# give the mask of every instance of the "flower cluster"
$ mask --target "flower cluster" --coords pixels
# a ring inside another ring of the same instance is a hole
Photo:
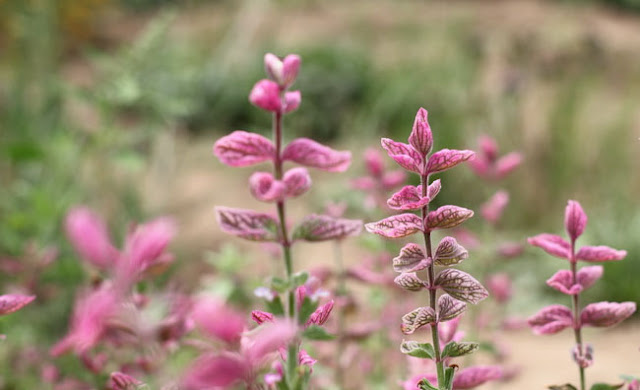
[[[273,114],[273,142],[258,134],[239,130],[221,138],[214,144],[213,153],[224,164],[234,167],[243,167],[269,161],[273,167],[272,172],[254,172],[249,179],[249,191],[259,201],[276,204],[276,213],[272,214],[243,209],[217,207],[216,212],[219,225],[225,232],[248,240],[277,243],[281,246],[286,278],[274,277],[264,296],[269,312],[254,312],[254,319],[261,323],[274,316],[282,316],[298,324],[299,334],[290,341],[286,356],[281,359],[287,363],[281,375],[269,375],[269,384],[283,388],[297,388],[308,379],[309,370],[298,370],[301,361],[307,361],[299,347],[300,336],[312,339],[325,337],[324,331],[316,327],[325,321],[331,310],[332,302],[318,307],[318,301],[299,294],[309,277],[307,273],[294,273],[291,247],[297,241],[313,242],[342,239],[360,233],[362,226],[361,221],[314,214],[305,217],[289,232],[288,222],[286,218],[286,200],[302,195],[311,188],[311,179],[306,168],[314,168],[330,172],[344,172],[351,164],[351,153],[347,151],[337,151],[307,138],[297,138],[283,146],[283,116],[297,109],[301,100],[300,91],[288,91],[297,79],[301,59],[296,55],[289,55],[282,59],[272,54],[266,54],[264,60],[266,72],[269,78],[258,81],[250,92],[249,100],[254,105]],[[302,165],[284,171],[285,161]],[[282,303],[279,294],[286,294],[286,304]]]
[[[433,251],[430,234],[436,230],[456,227],[472,216],[473,211],[460,207],[448,205],[429,212],[429,203],[440,193],[441,183],[439,179],[429,183],[430,175],[442,172],[470,159],[475,155],[472,151],[443,149],[432,154],[433,137],[425,109],[421,108],[416,115],[412,131],[407,144],[383,138],[382,145],[392,159],[405,169],[418,174],[422,180],[420,186],[405,186],[386,202],[393,209],[403,211],[420,211],[421,216],[410,212],[392,216],[365,226],[368,231],[387,238],[401,238],[420,232],[424,238],[424,247],[415,243],[409,243],[402,248],[399,255],[393,259],[393,269],[400,274],[394,282],[406,290],[416,292],[425,290],[429,292],[429,306],[418,308],[403,316],[401,329],[404,334],[411,334],[427,324],[431,327],[433,344],[404,341],[400,350],[411,356],[435,360],[437,385],[433,386],[427,378],[420,381],[420,388],[429,389],[451,390],[454,385],[454,366],[448,364],[450,358],[466,355],[477,349],[479,344],[451,341],[441,347],[439,329],[441,323],[456,319],[465,311],[467,303],[476,304],[488,296],[486,289],[472,276],[451,266],[457,265],[468,257],[468,252],[453,237],[444,237]],[[426,281],[417,274],[423,271],[428,275]],[[435,265],[446,268],[436,274]],[[436,301],[438,289],[444,291]]]
[[[572,328],[575,334],[576,344],[572,350],[572,356],[578,366],[580,375],[580,389],[585,390],[585,380],[584,369],[593,364],[593,348],[583,343],[581,329],[586,326],[599,327],[608,327],[618,324],[636,311],[635,302],[601,302],[589,304],[582,309],[579,304],[580,293],[593,285],[603,275],[603,266],[594,265],[577,268],[578,260],[590,263],[598,263],[622,260],[628,252],[622,250],[618,250],[605,246],[583,246],[576,252],[576,241],[584,232],[587,222],[587,217],[580,204],[576,201],[570,200],[565,211],[565,228],[569,237],[569,242],[559,236],[545,233],[529,238],[528,242],[532,245],[540,248],[553,256],[568,260],[570,269],[558,271],[546,282],[548,286],[572,298],[572,308],[559,304],[545,307],[527,321],[536,334],[555,334],[566,328]]]

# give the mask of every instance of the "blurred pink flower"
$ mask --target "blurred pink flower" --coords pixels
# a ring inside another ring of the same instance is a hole
[[[509,201],[509,194],[505,191],[502,190],[495,193],[486,203],[481,206],[481,214],[485,220],[492,224],[496,224],[500,219],[503,213],[504,209],[507,205]]]
[[[88,208],[83,206],[79,206],[70,210],[66,217],[65,224],[66,233],[68,238],[82,259],[101,269],[109,269],[115,262],[119,254],[110,241],[106,226],[101,218]]]
[[[510,153],[500,158],[498,156],[498,145],[494,139],[486,135],[483,135],[478,138],[479,150],[475,159],[469,162],[472,169],[479,177],[492,180],[498,180],[504,178],[521,164],[522,160],[522,155],[517,152]]]
[[[486,282],[486,286],[490,293],[495,299],[498,303],[503,304],[509,301],[513,293],[511,277],[508,274],[503,272],[504,273],[497,273],[489,276]]]

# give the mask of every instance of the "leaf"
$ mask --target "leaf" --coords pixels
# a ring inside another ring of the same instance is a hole
[[[428,120],[428,111],[421,107],[416,114],[412,130],[408,140],[415,150],[419,152],[422,156],[426,156],[431,151],[433,144],[433,136]]]
[[[440,242],[435,251],[434,260],[438,265],[445,266],[449,266],[461,263],[464,259],[468,258],[468,252],[465,248],[458,244],[454,237],[445,237]]]
[[[438,300],[438,321],[447,321],[453,319],[457,317],[464,312],[466,308],[466,304],[464,302],[457,300],[453,298],[447,294],[442,294]]]
[[[289,290],[291,286],[289,282],[279,277],[272,277],[271,280],[270,285],[271,289],[276,291],[280,293],[283,293]]]
[[[276,316],[284,316],[285,313],[283,304],[281,299],[278,295],[271,300],[267,300],[265,303],[267,311],[271,313]]]
[[[409,273],[403,273],[397,276],[394,280],[395,283],[404,289],[410,291],[419,291],[425,288],[425,283],[417,276],[415,272]]]
[[[457,342],[453,341],[448,343],[443,350],[442,355],[443,358],[448,357],[457,357],[466,355],[470,354],[474,352],[479,348],[479,344],[474,342]]]
[[[585,326],[602,327],[609,327],[617,324],[629,317],[636,311],[636,302],[624,302],[620,303],[612,302],[599,302],[587,305],[582,311],[580,317],[581,324]]]
[[[553,385],[548,387],[548,389],[553,390],[576,390],[578,389],[574,386],[570,384],[565,384],[563,385]]]
[[[311,178],[306,168],[300,167],[296,167],[287,171],[284,175],[282,180],[286,187],[286,195],[289,197],[296,197],[301,195],[308,191],[312,183]]]
[[[573,316],[571,311],[568,307],[561,305],[551,305],[542,309],[536,314],[528,319],[528,323],[532,328],[533,332],[538,335],[543,334],[554,334],[559,332],[568,327],[573,326]]]
[[[317,325],[311,325],[304,330],[302,336],[308,340],[325,341],[331,340],[336,337],[327,332],[325,328]]]
[[[286,185],[280,180],[276,180],[270,172],[254,172],[249,179],[249,188],[251,193],[257,200],[265,202],[275,202],[283,200],[285,198],[287,189]]]
[[[429,230],[452,228],[459,225],[474,215],[473,211],[462,207],[447,205],[448,206],[443,206],[434,211],[432,211],[428,214],[426,223]]]
[[[388,155],[402,167],[407,170],[422,174],[422,171],[424,160],[420,154],[411,146],[403,143],[397,142],[387,138],[381,138],[381,146],[387,151]]]
[[[486,289],[474,278],[470,275],[462,271],[455,269],[445,269],[439,273],[435,281],[435,285],[441,288],[450,295],[455,298],[462,301],[474,304],[476,304],[487,297],[489,295]]]
[[[402,318],[401,331],[405,334],[412,334],[416,330],[425,325],[430,324],[436,324],[436,313],[432,308],[428,307],[420,307],[406,314]]]
[[[591,386],[590,390],[614,390],[619,389],[623,387],[625,383],[624,383],[613,385],[602,383],[596,383]]]
[[[32,296],[17,294],[9,294],[5,295],[0,295],[0,315],[6,315],[17,311],[24,307],[33,301],[37,297]]]
[[[415,341],[403,341],[401,344],[400,349],[402,353],[413,357],[430,359],[434,359],[435,353],[433,346],[429,343],[419,343]]]
[[[402,248],[399,255],[393,259],[393,267],[395,272],[415,272],[427,268],[431,262],[426,257],[421,247],[414,243],[409,243]]]
[[[546,282],[547,285],[562,293],[569,295],[575,295],[580,293],[584,289],[579,283],[573,284],[573,276],[570,270],[559,270],[550,278]]]
[[[319,169],[331,172],[343,172],[347,170],[351,162],[351,152],[347,151],[337,151],[307,138],[298,138],[289,143],[284,150],[282,156],[283,161],[292,161],[302,165]]]
[[[305,271],[301,271],[292,275],[292,280],[293,284],[292,287],[298,287],[302,285],[307,281],[309,277],[309,273]]]
[[[538,247],[542,249],[550,255],[565,259],[569,259],[571,255],[571,246],[569,243],[559,236],[545,233],[528,238],[528,244]]]
[[[439,390],[438,388],[433,386],[427,379],[422,379],[418,384],[418,389],[423,390]]]
[[[587,216],[581,206],[579,202],[573,200],[569,200],[565,210],[565,227],[567,232],[571,238],[572,242],[576,240],[583,232],[586,226],[587,222]]]
[[[436,179],[438,180],[434,180],[431,184],[429,184],[427,191],[427,195],[432,201],[438,195],[441,189],[441,179]]]
[[[335,218],[329,216],[313,214],[305,217],[299,225],[293,230],[293,240],[302,240],[311,242],[315,242],[331,240],[338,240],[353,236],[360,234],[362,227],[362,221],[358,220]]]
[[[277,241],[279,237],[278,229],[279,225],[276,219],[271,215],[250,210],[229,208],[227,207],[215,207],[216,214],[219,225],[224,232],[246,239],[254,241]]]
[[[420,209],[429,204],[430,200],[428,196],[422,197],[418,187],[412,186],[405,186],[399,191],[393,194],[391,198],[388,199],[387,204],[390,208],[403,211]]]
[[[275,154],[275,148],[270,140],[258,134],[237,130],[228,135],[221,138],[214,144],[213,151],[214,155],[224,164],[234,167],[243,167],[263,162],[274,158]]]
[[[388,238],[401,238],[415,233],[422,230],[422,226],[423,226],[421,218],[414,214],[410,213],[406,213],[389,217],[377,222],[365,224],[366,231]]]
[[[457,150],[443,149],[431,155],[428,161],[426,170],[428,174],[432,174],[450,169],[459,164],[472,158],[475,154],[472,150]]]
[[[576,259],[589,262],[598,262],[617,261],[626,258],[627,252],[623,250],[618,250],[611,248],[607,246],[582,246],[576,255]]]

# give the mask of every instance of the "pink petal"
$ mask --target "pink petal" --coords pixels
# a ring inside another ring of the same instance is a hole
[[[283,177],[283,181],[286,187],[286,195],[289,197],[296,197],[302,195],[310,189],[312,183],[311,178],[308,172],[305,168],[301,167],[297,167],[289,170],[285,173]]]
[[[267,53],[264,58],[265,70],[269,77],[283,88],[287,88],[293,84],[298,74],[301,61],[300,57],[294,54],[288,55],[282,60],[273,54]]]
[[[175,225],[171,219],[167,218],[159,218],[142,225],[138,225],[133,232],[128,235],[123,256],[119,261],[117,265],[117,273],[119,281],[126,284],[130,282],[138,275],[158,263],[167,260],[165,250],[176,233]]]
[[[301,102],[301,95],[300,91],[286,92],[284,98],[284,107],[283,109],[284,113],[289,113],[295,111],[299,106]]]
[[[565,210],[565,227],[572,241],[575,241],[583,232],[586,226],[587,222],[587,217],[581,206],[579,202],[571,200],[569,200],[567,206]]]
[[[222,302],[212,297],[206,297],[198,300],[193,307],[191,315],[196,325],[210,336],[228,343],[232,343],[238,341],[246,326],[244,316],[229,307]]]
[[[312,358],[304,349],[300,349],[298,357],[298,361],[301,366],[305,365],[310,367],[314,366],[317,362],[317,360]]]
[[[237,382],[245,379],[249,374],[250,367],[246,363],[242,357],[236,354],[226,352],[220,355],[207,354],[197,359],[191,367],[187,371],[182,381],[181,386],[185,390],[196,390],[220,388],[229,386]]]
[[[353,236],[359,235],[362,229],[362,221],[337,218],[324,215],[311,214],[305,217],[300,224],[296,226],[292,234],[293,240],[303,240],[313,242],[332,240],[338,240]]]
[[[432,201],[438,195],[441,189],[441,181],[442,180],[438,179],[429,184],[428,187],[427,191],[427,195]]]
[[[636,379],[635,379],[630,382],[627,390],[640,390],[640,381]]]
[[[419,291],[425,288],[425,283],[417,276],[415,272],[411,272],[409,273],[402,273],[395,278],[394,281],[397,285],[408,291]]]
[[[458,244],[456,240],[452,237],[444,237],[440,242],[437,247],[435,251],[434,260],[437,264],[444,266],[449,266],[453,265],[458,264],[468,257],[468,252],[465,248]]]
[[[471,389],[481,385],[489,381],[498,380],[502,378],[503,372],[502,368],[499,366],[473,366],[461,370],[455,374],[453,382],[453,389],[456,390]]]
[[[489,276],[486,282],[487,288],[491,294],[495,299],[499,303],[505,303],[509,301],[513,293],[512,283],[511,279],[507,273],[501,272]]]
[[[470,160],[468,163],[471,168],[476,175],[480,177],[488,177],[490,168],[490,164],[484,156],[478,157]]]
[[[249,96],[249,101],[254,105],[262,109],[273,112],[279,112],[282,108],[282,102],[280,96],[280,86],[275,82],[270,80],[264,79],[257,82],[252,89]]]
[[[428,112],[424,108],[420,108],[417,113],[414,122],[412,131],[409,137],[409,142],[413,147],[417,151],[424,157],[430,152],[433,145],[433,137],[428,120]]]
[[[580,321],[583,326],[604,327],[609,327],[617,324],[629,317],[636,311],[636,302],[624,302],[620,303],[612,302],[600,302],[587,305],[581,312]]]
[[[448,206],[443,206],[434,211],[430,211],[426,219],[428,229],[431,230],[452,228],[459,225],[474,215],[473,211],[462,207],[447,205]]]
[[[133,390],[138,389],[140,385],[144,383],[128,375],[121,372],[113,372],[110,376],[108,387],[111,390]]]
[[[381,142],[382,146],[387,152],[390,157],[405,169],[418,173],[422,173],[422,169],[424,162],[423,157],[414,149],[409,145],[391,140],[387,138],[382,138]]]
[[[454,298],[469,303],[476,304],[489,296],[488,292],[477,280],[467,273],[453,268],[447,268],[440,272],[433,283],[438,287],[442,289]]]
[[[389,217],[377,222],[366,224],[365,227],[367,231],[388,238],[401,238],[415,233],[422,230],[423,226],[421,218],[414,214],[410,213],[406,213],[404,214],[396,215]]]
[[[546,334],[554,334],[559,332],[568,327],[573,327],[573,316],[571,311],[568,307],[561,305],[551,305],[542,309],[535,315],[529,318],[528,322],[534,333],[539,335]]]
[[[331,172],[345,172],[351,163],[351,153],[348,151],[336,151],[326,146],[320,144],[310,139],[304,138],[298,138],[289,143],[283,152],[282,159],[285,161],[292,161],[305,166],[316,168]]]
[[[293,84],[297,77],[301,63],[301,59],[298,55],[294,54],[290,54],[285,57],[283,61],[283,72],[284,86],[288,87]]]
[[[573,283],[573,276],[570,270],[561,270],[557,272],[545,282],[547,285],[562,293],[569,295],[577,295],[583,290],[583,286]]]
[[[254,241],[277,241],[279,234],[277,220],[271,215],[250,210],[229,208],[225,207],[216,207],[216,216],[221,229],[225,232],[243,238]]]
[[[253,320],[259,325],[264,323],[267,322],[273,322],[274,320],[274,315],[271,313],[258,310],[254,310],[251,315]]]
[[[453,319],[461,315],[465,310],[467,305],[463,302],[453,298],[447,294],[442,294],[438,299],[438,321],[448,321]]]
[[[407,176],[406,172],[401,170],[395,170],[397,171],[392,171],[385,174],[382,179],[382,185],[383,189],[390,191],[405,183]]]
[[[380,153],[377,149],[369,148],[364,153],[365,166],[370,175],[376,177],[381,177],[384,172],[384,162]]]
[[[323,325],[327,321],[332,310],[334,306],[334,300],[332,300],[317,308],[310,316],[306,323],[307,326],[312,325]]]
[[[287,188],[285,184],[281,181],[276,180],[270,172],[254,172],[249,179],[249,188],[252,195],[258,200],[265,202],[275,202],[283,200],[285,197]]]
[[[498,151],[498,146],[496,140],[487,135],[481,135],[478,139],[478,143],[481,151],[486,159],[491,162],[495,161],[497,157]]]
[[[505,177],[514,170],[521,164],[522,160],[522,155],[517,152],[512,152],[500,158],[496,163],[496,175],[499,180]]]
[[[86,207],[75,207],[69,211],[65,220],[65,225],[67,236],[74,247],[83,259],[100,268],[105,269],[113,265],[118,256],[118,252],[113,246],[110,241],[107,229],[102,219]]]
[[[0,295],[0,316],[9,314],[17,311],[24,307],[30,303],[37,297],[31,296],[16,294],[10,294],[6,295]]]
[[[254,365],[259,363],[269,354],[273,353],[287,344],[296,336],[297,330],[297,326],[291,322],[283,320],[278,320],[273,322],[265,323],[252,332],[249,337],[249,341],[246,347],[245,355]]]
[[[616,261],[624,259],[628,253],[624,250],[618,250],[605,246],[582,246],[576,255],[576,259],[589,262],[599,262]]]
[[[261,135],[240,130],[237,130],[228,135],[221,138],[214,144],[213,151],[214,155],[224,164],[234,167],[243,167],[252,165],[273,159],[275,155],[275,149],[271,141]]]
[[[548,253],[559,258],[570,259],[571,255],[571,245],[559,236],[545,233],[532,237],[528,238],[528,244],[541,248]]]
[[[277,56],[271,53],[266,53],[264,57],[264,61],[265,71],[271,80],[276,81],[279,85],[283,84],[283,63],[281,59]]]
[[[449,169],[459,164],[472,158],[476,154],[470,150],[457,150],[443,149],[431,155],[427,164],[426,171],[430,174],[441,172]]]
[[[481,214],[485,220],[489,222],[494,224],[498,222],[502,215],[505,207],[506,207],[509,201],[509,194],[505,191],[497,191],[481,208]]]
[[[409,243],[402,248],[399,255],[393,259],[393,267],[396,272],[415,272],[424,269],[429,266],[430,262],[426,258],[421,246],[413,243]]]
[[[387,200],[387,205],[391,208],[397,210],[415,210],[420,209],[428,204],[430,200],[429,197],[422,197],[418,190],[418,188],[414,186],[405,186],[400,191],[393,194],[391,198]]]
[[[409,313],[405,314],[402,318],[402,322],[401,329],[402,333],[407,334],[411,334],[421,327],[428,324],[435,324],[437,316],[434,310],[430,307],[421,307],[416,309]]]
[[[587,266],[582,268],[578,271],[576,276],[577,278],[577,282],[585,289],[590,287],[602,276],[603,272],[603,266]]]

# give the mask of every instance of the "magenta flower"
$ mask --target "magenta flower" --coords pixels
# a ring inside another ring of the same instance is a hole
[[[211,297],[205,297],[198,300],[193,307],[191,315],[196,325],[202,329],[208,335],[212,337],[228,343],[238,342],[246,327],[244,316],[229,307],[216,299]]]
[[[21,309],[32,302],[37,297],[18,294],[9,294],[5,295],[0,295],[0,316],[10,314],[17,311]]]
[[[282,59],[271,53],[267,53],[264,58],[265,70],[269,77],[278,84],[281,88],[285,89],[291,86],[296,79],[300,68],[301,60],[299,56],[294,54],[291,54]]]
[[[81,206],[72,209],[67,215],[65,222],[66,233],[70,241],[82,259],[101,269],[107,269],[113,266],[117,259],[119,254],[110,241],[106,226],[100,217],[99,217],[88,208]]]
[[[580,293],[590,287],[602,276],[603,266],[589,266],[577,269],[578,260],[589,262],[603,262],[621,260],[626,256],[626,251],[618,250],[604,246],[585,246],[576,251],[576,241],[584,232],[587,222],[587,217],[580,204],[576,201],[570,200],[566,207],[564,224],[571,242],[565,241],[562,237],[550,234],[542,234],[529,238],[529,244],[542,248],[546,252],[554,256],[567,259],[570,265],[570,270],[560,270],[546,281],[548,285],[558,291],[572,297],[572,309],[562,305],[552,305],[542,309],[528,321],[534,332],[538,334],[553,334],[570,327],[574,329],[576,340],[576,344],[572,351],[573,358],[578,366],[580,375],[580,390],[586,390],[584,370],[593,363],[593,352],[591,347],[583,344],[581,330],[583,326],[606,327],[615,325],[632,315],[636,309],[636,303],[632,302],[615,303],[611,302],[602,302],[589,304],[580,310],[579,301]]]
[[[510,153],[502,157],[498,157],[498,147],[496,141],[488,136],[484,135],[479,138],[479,151],[477,156],[474,160],[470,161],[470,165],[473,170],[479,177],[492,180],[498,180],[504,178],[521,164],[522,160],[521,154],[517,152]]]
[[[507,273],[499,273],[491,275],[487,280],[486,283],[487,288],[491,294],[496,300],[499,303],[503,304],[509,301],[513,293],[511,279]]]
[[[136,379],[129,375],[125,374],[121,372],[113,372],[110,376],[108,387],[111,390],[135,390],[144,384],[140,381]]]
[[[500,219],[503,213],[504,209],[507,205],[509,201],[509,194],[505,191],[497,191],[481,208],[481,214],[485,220],[492,224],[496,224]]]

